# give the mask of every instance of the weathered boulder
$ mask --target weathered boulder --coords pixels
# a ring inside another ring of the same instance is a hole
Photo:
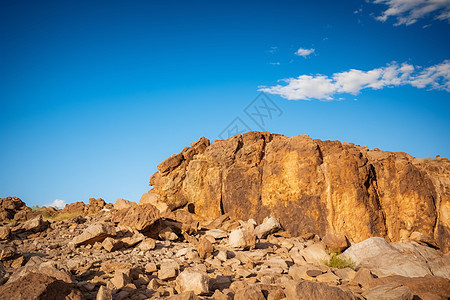
[[[118,210],[122,209],[126,209],[134,206],[137,205],[135,202],[127,200],[120,198],[118,198],[115,203],[114,205],[114,209]]]
[[[256,241],[256,237],[254,231],[254,226],[252,223],[248,222],[243,222],[239,228],[232,230],[229,236],[229,245],[234,248],[243,249],[253,249],[255,246]]]
[[[373,288],[368,291],[365,296],[367,300],[391,300],[395,299],[402,300],[412,300],[414,295],[408,287],[402,285],[396,284],[388,284],[379,286]]]
[[[218,140],[211,144],[204,137],[160,164],[149,181],[154,188],[144,195],[139,203],[151,203],[172,209],[190,204],[196,215],[205,220],[212,220],[224,213],[235,219],[254,218],[259,224],[267,216],[275,216],[286,230],[297,236],[312,232],[323,236],[329,232],[338,232],[348,237],[351,242],[357,243],[374,236],[381,236],[393,241],[398,241],[416,231],[431,237],[438,247],[447,252],[450,248],[448,241],[450,237],[450,180],[450,163],[445,160],[428,160],[416,159],[405,153],[383,151],[341,142],[314,140],[306,135],[291,137],[263,132],[249,132],[223,140]]]
[[[103,285],[101,285],[98,291],[96,296],[96,300],[112,300],[112,294],[110,289]]]
[[[181,293],[187,291],[193,291],[196,295],[205,294],[209,293],[210,278],[206,275],[200,272],[188,269],[179,274],[176,280],[177,286],[177,290]]]
[[[234,297],[235,300],[246,300],[250,299],[261,300],[265,300],[265,298],[260,287],[256,285],[249,285],[241,289],[237,290]]]
[[[7,226],[1,226],[0,229],[0,240],[8,240],[10,237],[11,233],[11,229]]]
[[[81,292],[76,288],[74,284],[59,280],[44,273],[28,273],[28,274],[11,283],[8,283],[0,287],[0,299],[65,299],[80,300],[84,298]]]
[[[32,219],[27,221],[23,224],[23,228],[26,230],[34,233],[39,232],[46,230],[49,226],[49,222],[43,220],[42,215],[40,215]]]
[[[288,300],[295,299],[299,300],[304,299],[340,299],[344,300],[351,299],[357,299],[351,292],[345,291],[337,287],[328,286],[327,284],[323,283],[314,282],[298,280],[297,281],[293,280],[286,283],[285,293]]]
[[[160,219],[160,213],[158,209],[154,205],[150,204],[145,204],[143,205],[139,205],[119,210],[113,217],[113,222],[117,222],[121,224],[120,225],[129,227],[135,230],[143,232],[149,229],[156,221]]]
[[[262,224],[258,225],[255,229],[255,233],[258,238],[264,238],[268,235],[277,231],[281,229],[281,225],[275,216],[270,216],[272,217],[265,218]]]
[[[326,247],[328,249],[332,252],[342,252],[350,246],[350,245],[347,239],[344,235],[336,233],[327,233],[323,238],[322,240]]]
[[[0,198],[0,221],[3,221],[12,219],[16,220],[21,219],[25,219],[26,217],[26,213],[30,211],[31,211],[20,198],[16,197],[8,197],[4,198]],[[18,215],[16,218],[16,214]]]
[[[450,279],[450,273],[448,267],[448,262],[446,263],[441,255],[435,250],[431,248],[417,244],[407,244],[397,243],[389,244],[383,238],[373,237],[350,247],[342,254],[352,260],[360,267],[364,267],[370,269],[372,273],[378,276],[399,275],[410,277],[422,277],[428,275],[434,275]]]
[[[204,259],[212,255],[212,253],[214,250],[213,244],[210,242],[206,236],[204,236],[200,238],[198,243],[196,247],[197,251],[198,252],[201,259]]]
[[[114,236],[116,234],[115,229],[112,225],[105,223],[100,223],[91,225],[84,230],[80,235],[73,238],[72,243],[76,246],[88,244],[93,244],[96,242],[102,242],[105,238]]]
[[[89,215],[95,214],[102,210],[106,203],[102,198],[94,199],[96,198],[90,198],[87,206],[85,210],[85,212],[88,216]]]

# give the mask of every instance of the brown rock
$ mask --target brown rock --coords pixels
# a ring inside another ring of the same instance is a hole
[[[372,274],[369,269],[365,268],[361,268],[356,272],[355,276],[352,281],[359,284],[364,288],[368,288],[372,286],[374,283],[374,278]]]
[[[147,238],[141,242],[138,246],[138,248],[142,251],[147,251],[155,249],[156,245],[156,241],[155,240],[150,238]]]
[[[109,252],[115,251],[123,247],[123,242],[119,240],[116,240],[110,237],[107,237],[102,243],[103,248]]]
[[[94,224],[85,229],[81,235],[75,237],[71,242],[76,246],[88,244],[93,244],[96,242],[102,242],[105,238],[113,236],[116,234],[114,227],[108,224],[104,223],[97,223],[99,224]]]
[[[196,248],[198,252],[201,259],[204,259],[212,255],[212,253],[214,250],[213,244],[210,242],[206,236],[204,236],[200,238]]]
[[[122,270],[117,270],[115,275],[114,276],[111,280],[112,285],[113,284],[116,289],[120,289],[127,285],[127,284],[131,283],[131,279],[129,273],[130,273],[129,269],[126,269]]]
[[[150,192],[158,202],[164,203],[171,209],[192,203],[196,215],[205,220],[217,219],[223,212],[235,219],[254,218],[259,224],[266,217],[272,215],[277,217],[283,227],[297,237],[311,231],[323,237],[330,229],[343,234],[356,243],[373,236],[387,237],[392,241],[400,241],[402,230],[410,233],[412,229],[433,238],[437,246],[447,252],[450,248],[448,241],[450,237],[450,219],[443,217],[450,214],[450,169],[447,162],[418,160],[405,153],[383,151],[341,142],[313,140],[305,135],[290,137],[262,132],[250,132],[210,143],[203,138],[159,165],[158,171],[151,177],[150,184],[154,187]]]
[[[95,214],[101,211],[106,204],[104,200],[102,198],[94,199],[96,198],[91,198],[90,197],[88,206],[86,208],[86,214],[90,215]]]
[[[351,292],[344,291],[337,287],[328,286],[327,284],[323,283],[304,281],[298,280],[300,281],[289,281],[286,285],[285,292],[287,300],[302,299],[335,299],[357,299]]]
[[[43,220],[42,215],[40,215],[31,220],[26,221],[23,226],[25,230],[29,231],[34,233],[39,232],[46,230],[49,226],[49,222]]]
[[[10,237],[11,233],[11,229],[9,227],[5,226],[1,226],[0,229],[0,240],[8,240]]]
[[[396,284],[387,284],[383,285],[371,289],[366,293],[365,298],[368,300],[388,300],[392,299],[405,300],[412,300],[414,295],[408,287]]]
[[[179,268],[179,267],[178,263],[172,260],[168,260],[170,261],[165,261],[161,263],[160,269],[158,272],[158,278],[162,280],[168,280],[173,279],[177,276]]]
[[[112,300],[112,295],[111,290],[106,287],[103,285],[101,285],[97,293],[96,300]]]
[[[25,219],[25,215],[19,216],[21,217],[16,218],[15,215],[20,212],[26,212],[32,210],[27,208],[25,204],[20,198],[16,197],[7,197],[5,198],[1,198],[0,201],[0,221],[4,221],[13,219],[16,220],[20,218],[21,218]]]
[[[247,300],[251,299],[260,300],[265,300],[265,298],[262,292],[260,287],[256,285],[249,285],[245,287],[245,288],[237,290],[234,297],[234,300]]]
[[[75,203],[65,204],[67,205],[63,208],[65,209],[60,210],[59,214],[76,215],[77,215],[81,216],[85,214],[86,206],[83,202],[73,202]]]
[[[0,287],[0,299],[67,299],[80,300],[84,298],[81,293],[73,284],[62,281],[41,273],[30,273],[13,282]]]
[[[337,233],[328,233],[323,237],[322,241],[325,245],[328,250],[332,252],[337,252],[341,253],[342,252],[350,246],[349,242],[345,236]]]
[[[185,270],[179,274],[176,280],[177,286],[177,290],[181,293],[187,291],[193,291],[195,295],[205,294],[209,293],[210,279],[208,276],[200,272],[188,269],[189,270]]]
[[[115,214],[113,218],[113,222],[119,222],[123,226],[127,226],[131,228],[139,231],[144,232],[150,228],[160,217],[160,213],[158,209],[154,206],[150,204],[143,204],[120,210]]]
[[[115,203],[114,205],[114,209],[118,210],[122,209],[126,209],[138,205],[135,202],[127,200],[120,198],[118,198]]]
[[[241,249],[252,249],[255,247],[256,241],[256,236],[254,232],[254,226],[252,223],[248,222],[243,222],[239,228],[232,230],[229,236],[229,245],[234,248]]]

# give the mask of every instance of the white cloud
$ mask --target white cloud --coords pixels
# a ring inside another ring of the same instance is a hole
[[[315,52],[315,49],[312,48],[310,49],[299,48],[296,52],[295,55],[300,56],[302,56],[306,58],[308,56]]]
[[[280,62],[271,62],[268,64],[273,65],[280,65]]]
[[[379,16],[375,18],[378,20],[384,22],[390,17],[397,18],[396,26],[401,25],[410,25],[414,23],[419,19],[423,18],[432,14],[436,19],[450,22],[450,0],[373,0],[374,3],[387,5],[389,7]]]
[[[410,85],[418,88],[422,88],[450,91],[450,60],[446,60],[441,63],[425,68],[418,67],[405,63],[401,64],[393,63],[386,66],[367,71],[363,71],[355,69],[334,74],[330,77],[325,75],[318,74],[314,76],[310,75],[301,75],[296,78],[291,78],[280,80],[288,83],[284,85],[280,84],[269,87],[264,86],[258,87],[260,91],[278,95],[289,100],[309,100],[313,99],[326,100],[335,100],[334,96],[340,94],[347,94],[358,95],[362,89],[381,89],[387,87],[392,87],[406,85]]]
[[[65,201],[60,199],[57,199],[55,200],[51,203],[45,206],[49,207],[51,207],[49,206],[54,207],[58,209],[61,209],[65,207],[66,203]]]

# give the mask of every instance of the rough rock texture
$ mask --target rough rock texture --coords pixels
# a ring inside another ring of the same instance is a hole
[[[45,274],[34,273],[30,273],[14,282],[0,287],[0,299],[15,299],[19,300],[32,299],[40,299],[44,300],[57,299],[69,299],[74,300],[83,299],[81,292],[77,289],[73,285],[60,280],[58,280]]]
[[[382,236],[391,241],[405,240],[414,232],[430,236],[437,246],[447,253],[450,249],[450,162],[445,159],[424,160],[415,158],[403,152],[388,152],[336,141],[314,140],[305,135],[291,137],[263,132],[251,132],[210,143],[208,139],[202,138],[158,165],[158,171],[149,179],[153,189],[143,195],[139,204],[152,203],[161,210],[168,208],[172,209],[190,204],[192,211],[202,219],[215,219],[225,212],[235,219],[254,218],[259,224],[266,216],[275,215],[284,228],[294,235],[300,235],[312,232],[323,236],[328,232],[344,234],[352,242],[359,242],[374,236]]]

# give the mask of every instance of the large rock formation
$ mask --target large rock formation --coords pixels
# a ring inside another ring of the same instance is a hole
[[[142,196],[140,204],[150,203],[161,209],[173,209],[187,205],[202,219],[213,219],[225,213],[236,219],[254,218],[259,224],[266,216],[275,215],[280,221],[282,226],[296,236],[311,232],[324,236],[328,232],[344,234],[353,242],[359,242],[374,236],[381,236],[391,241],[405,240],[414,232],[427,236],[445,252],[449,252],[450,202],[450,162],[441,158],[423,160],[415,158],[403,152],[389,152],[337,141],[312,140],[307,134],[291,137],[263,132],[250,132],[210,143],[208,139],[202,138],[158,165],[158,170],[150,179],[151,190]]]

